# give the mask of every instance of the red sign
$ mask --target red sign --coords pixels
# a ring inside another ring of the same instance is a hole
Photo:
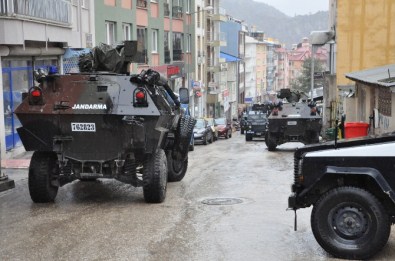
[[[180,68],[177,66],[168,66],[167,69],[167,76],[169,77],[173,75],[176,75],[180,73]]]

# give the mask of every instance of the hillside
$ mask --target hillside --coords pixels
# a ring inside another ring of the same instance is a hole
[[[221,0],[221,6],[226,9],[226,13],[239,20],[244,20],[249,26],[256,25],[257,30],[265,32],[266,37],[276,38],[280,40],[280,42],[285,43],[288,48],[293,44],[299,43],[303,37],[309,37],[311,31],[324,30],[328,30],[328,12],[319,12],[309,15],[300,15],[292,17],[288,16],[275,8],[269,5],[251,0]]]

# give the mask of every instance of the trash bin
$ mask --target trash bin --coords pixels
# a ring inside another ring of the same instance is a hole
[[[368,123],[360,122],[346,122],[345,125],[345,138],[350,138],[367,136],[368,134],[369,125]]]
[[[325,133],[328,140],[333,140],[335,139],[335,135],[336,129],[334,128],[328,128]]]

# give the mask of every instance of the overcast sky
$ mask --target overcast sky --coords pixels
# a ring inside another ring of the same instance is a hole
[[[315,13],[319,11],[328,11],[329,7],[329,0],[253,0],[257,2],[262,2],[272,6],[289,16],[293,17],[295,15],[303,15],[311,13]]]

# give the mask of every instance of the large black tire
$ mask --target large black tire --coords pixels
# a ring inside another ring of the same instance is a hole
[[[276,137],[268,132],[267,133],[265,139],[266,146],[267,146],[269,151],[275,151],[275,150],[277,146],[277,144]]]
[[[156,153],[147,157],[144,164],[143,173],[143,190],[144,198],[147,203],[160,203],[164,201],[166,196],[167,185],[168,173],[167,161],[165,153],[163,149],[158,149]]]
[[[188,166],[188,157],[186,157],[184,161],[180,161],[172,158],[172,153],[170,152],[166,154],[167,158],[168,176],[168,181],[171,182],[176,182],[181,181],[184,177],[186,173]]]
[[[319,143],[319,133],[320,132],[310,131],[306,133],[305,144],[310,144]]]
[[[339,258],[350,259],[367,259],[371,257],[381,250],[387,242],[390,234],[390,228],[391,224],[390,219],[383,206],[378,199],[366,190],[354,187],[339,187],[329,191],[320,198],[314,205],[311,216],[311,222],[312,230],[316,239],[323,249],[334,256]]]
[[[32,200],[36,203],[44,203],[53,202],[57,195],[58,190],[58,186],[52,184],[55,183],[59,173],[59,167],[57,164],[57,157],[55,153],[49,152],[41,152],[35,151],[32,157],[29,168],[28,181],[29,192]]]

